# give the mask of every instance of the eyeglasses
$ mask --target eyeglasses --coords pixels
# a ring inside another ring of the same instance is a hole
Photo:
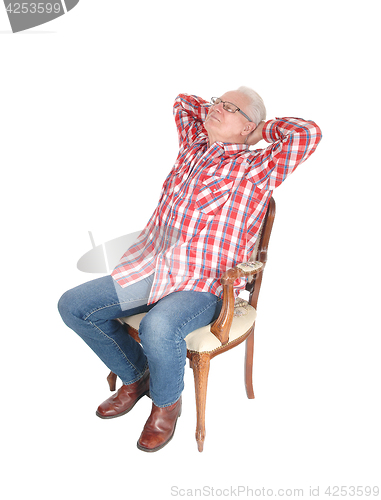
[[[211,104],[213,105],[217,105],[221,103],[223,104],[223,109],[231,113],[240,112],[245,118],[251,122],[253,121],[239,108],[239,107],[234,104],[227,101],[222,101],[221,98],[212,97],[211,100]]]

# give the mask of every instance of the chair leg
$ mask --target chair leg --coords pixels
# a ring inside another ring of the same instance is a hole
[[[250,399],[254,399],[253,381],[252,377],[253,367],[254,341],[254,325],[252,331],[248,338],[246,339],[245,362],[245,384],[247,396]]]
[[[117,375],[111,371],[107,377],[107,380],[109,385],[110,391],[115,391],[116,387],[116,385]]]
[[[210,362],[210,355],[207,353],[195,353],[192,357],[192,364],[194,376],[195,386],[196,405],[197,415],[196,438],[199,452],[202,452],[205,438],[205,413],[206,399],[207,385]]]

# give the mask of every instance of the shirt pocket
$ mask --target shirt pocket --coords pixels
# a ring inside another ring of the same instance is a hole
[[[230,179],[213,176],[205,176],[201,181],[196,194],[195,205],[196,209],[207,215],[216,214],[226,202],[230,196],[234,181]]]

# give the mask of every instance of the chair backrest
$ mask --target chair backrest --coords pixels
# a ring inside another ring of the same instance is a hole
[[[252,261],[260,261],[265,265],[267,261],[267,254],[270,237],[276,212],[276,206],[274,198],[271,196],[268,206],[254,249],[249,260]],[[257,308],[258,297],[262,279],[263,271],[259,275],[255,275],[252,280],[247,282],[246,289],[250,294],[249,303],[255,308]]]

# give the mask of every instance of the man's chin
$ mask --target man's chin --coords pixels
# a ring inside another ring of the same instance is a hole
[[[212,130],[216,130],[216,126],[217,128],[219,124],[219,122],[215,120],[213,120],[209,118],[209,119],[204,122],[204,126],[207,131]]]

